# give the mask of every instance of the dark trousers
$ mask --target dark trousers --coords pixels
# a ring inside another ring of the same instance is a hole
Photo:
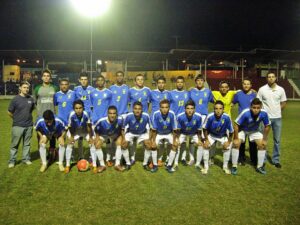
[[[255,165],[257,164],[257,146],[255,142],[250,142],[249,139],[247,139],[249,144],[249,148],[250,158],[252,164]],[[241,143],[241,145],[239,151],[239,162],[245,162],[246,160],[245,150],[245,146],[246,142],[245,143]]]

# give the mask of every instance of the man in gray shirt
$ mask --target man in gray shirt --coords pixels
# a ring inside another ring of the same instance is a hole
[[[33,121],[32,112],[35,106],[33,98],[29,94],[28,96],[30,84],[25,81],[20,83],[19,89],[20,93],[15,97],[11,100],[8,110],[8,114],[13,120],[12,128],[11,141],[10,157],[8,167],[11,168],[15,166],[17,155],[19,144],[23,138],[23,152],[22,161],[28,165],[32,164],[30,160],[30,143],[32,135],[33,127]]]

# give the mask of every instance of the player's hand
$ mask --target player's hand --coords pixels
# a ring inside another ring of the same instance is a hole
[[[152,140],[151,145],[152,150],[153,149],[157,149],[157,146],[154,140],[153,142]]]
[[[93,137],[90,137],[88,141],[89,144],[91,145],[95,144],[94,143]]]
[[[70,144],[74,144],[75,140],[74,142],[74,137],[72,136],[70,137],[69,138],[69,142]]]
[[[228,141],[224,143],[223,146],[223,150],[228,150],[229,146],[230,146],[231,142]]]
[[[121,145],[122,150],[123,149],[127,149],[128,147],[128,142],[126,140],[122,140]]]
[[[210,140],[205,140],[203,146],[205,149],[209,149],[211,145],[209,141]]]
[[[203,144],[201,140],[199,140],[197,144],[199,147],[202,146],[203,146]]]
[[[267,141],[263,139],[262,140],[262,148],[265,149],[266,149],[267,145]]]
[[[239,148],[238,147],[240,143],[240,140],[238,139],[234,139],[233,141],[233,145],[235,148]]]

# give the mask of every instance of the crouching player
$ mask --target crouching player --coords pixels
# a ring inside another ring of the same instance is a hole
[[[152,119],[152,130],[151,141],[152,149],[156,151],[157,151],[157,146],[158,145],[162,145],[165,141],[170,145],[172,145],[172,148],[169,154],[169,158],[168,162],[167,167],[166,166],[167,171],[171,173],[176,171],[172,166],[174,160],[176,155],[176,153],[178,146],[175,133],[177,129],[177,124],[176,117],[173,111],[170,111],[170,105],[169,100],[165,99],[160,102],[160,110],[154,112]],[[157,166],[157,152],[154,155],[152,150],[152,156],[153,164]]]
[[[36,123],[35,128],[39,137],[39,151],[42,163],[42,165],[40,169],[40,172],[44,172],[47,168],[46,150],[46,146],[47,142],[53,138],[57,138],[59,145],[59,161],[58,163],[59,169],[62,173],[65,169],[63,165],[63,162],[65,150],[65,143],[64,139],[66,131],[66,129],[65,125],[62,120],[61,120],[55,116],[53,112],[51,110],[47,110],[43,113],[43,117],[38,119]]]
[[[145,169],[146,168],[149,158],[151,154],[151,143],[149,139],[150,123],[150,118],[148,114],[143,111],[143,106],[141,102],[135,102],[133,105],[133,112],[127,114],[123,126],[124,130],[123,132],[123,136],[122,149],[123,147],[122,153],[126,162],[126,168],[130,170],[130,163],[129,156],[128,145],[133,145],[135,137],[137,140],[137,144],[143,143],[145,148],[143,165]],[[152,151],[152,157],[156,159],[156,163],[150,172],[157,172],[157,151]]]
[[[189,138],[191,144],[195,145],[198,147],[197,152],[197,162],[196,167],[200,168],[200,164],[202,157],[203,153],[203,149],[201,140],[202,118],[200,114],[196,112],[195,111],[195,105],[194,101],[190,100],[185,104],[185,112],[179,114],[177,117],[178,134],[179,138],[178,137],[179,143],[179,149],[181,148],[184,143],[186,143],[188,138]],[[176,156],[174,166],[175,164],[175,169],[178,164],[178,162],[179,154],[180,150],[178,150],[178,154]],[[193,160],[195,159],[191,159],[189,160]]]
[[[271,123],[268,116],[267,112],[262,109],[262,102],[258,98],[254,98],[251,103],[250,109],[246,109],[242,111],[235,121],[234,128],[234,141],[232,151],[232,161],[233,165],[232,170],[232,174],[237,174],[237,162],[240,144],[245,142],[245,136],[248,135],[251,142],[255,141],[257,145],[258,149],[257,156],[258,161],[257,162],[257,167],[256,171],[262,174],[266,174],[266,172],[263,165],[265,156],[266,154],[267,138],[270,128]],[[263,134],[259,131],[259,128],[261,121],[264,125],[264,129]]]
[[[203,125],[203,130],[205,139],[204,144],[203,155],[204,167],[201,172],[204,174],[207,174],[209,168],[208,166],[209,152],[210,148],[215,147],[215,145],[218,141],[222,145],[223,149],[223,171],[227,174],[232,174],[228,168],[228,163],[230,156],[231,148],[232,144],[233,132],[234,132],[231,120],[228,114],[224,113],[224,102],[217,100],[214,105],[214,112],[209,114],[206,119]]]
[[[88,112],[84,111],[84,104],[82,100],[77,100],[73,102],[73,111],[70,113],[68,121],[68,133],[67,131],[68,144],[66,150],[66,162],[65,173],[69,173],[70,171],[70,164],[72,153],[73,148],[76,141],[80,140],[80,138],[84,138],[89,142],[90,146],[90,152],[92,159],[94,168],[95,166],[96,168],[95,151],[95,146],[93,145],[93,141],[92,136],[93,136],[90,118]]]
[[[96,122],[95,126],[94,131],[96,135],[95,139],[96,155],[100,163],[100,167],[98,168],[94,167],[93,169],[94,173],[100,173],[107,169],[106,168],[104,161],[103,153],[102,149],[103,143],[107,143],[108,139],[109,139],[111,143],[115,142],[116,146],[116,161],[115,168],[117,171],[121,171],[121,172],[125,170],[125,168],[120,165],[120,161],[122,156],[121,146],[122,140],[122,131],[123,121],[122,117],[118,117],[117,110],[118,109],[114,106],[109,106],[107,112],[108,110],[108,116],[100,119]]]

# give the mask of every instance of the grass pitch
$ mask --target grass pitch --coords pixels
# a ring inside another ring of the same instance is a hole
[[[221,155],[217,155],[217,164],[211,167],[208,175],[204,176],[193,167],[184,167],[179,164],[179,170],[173,174],[168,174],[164,169],[160,169],[156,174],[145,172],[139,161],[129,172],[119,173],[110,168],[102,174],[80,173],[74,167],[68,175],[60,173],[54,164],[43,174],[39,173],[40,163],[35,132],[32,141],[32,153],[33,163],[30,167],[19,163],[14,169],[7,169],[10,142],[11,122],[6,113],[9,101],[0,100],[0,141],[1,145],[0,158],[0,224],[300,224],[300,180],[299,176],[300,142],[299,136],[300,132],[299,119],[300,103],[289,102],[283,114],[282,151],[281,161],[283,165],[282,169],[277,169],[268,163],[266,167],[267,175],[262,175],[255,172],[252,166],[248,164],[244,167],[239,166],[239,174],[235,176],[226,176],[221,170]],[[272,134],[270,133],[268,149],[271,153],[272,139]],[[234,118],[236,115],[236,109],[234,109]],[[19,160],[21,155],[19,150]]]

